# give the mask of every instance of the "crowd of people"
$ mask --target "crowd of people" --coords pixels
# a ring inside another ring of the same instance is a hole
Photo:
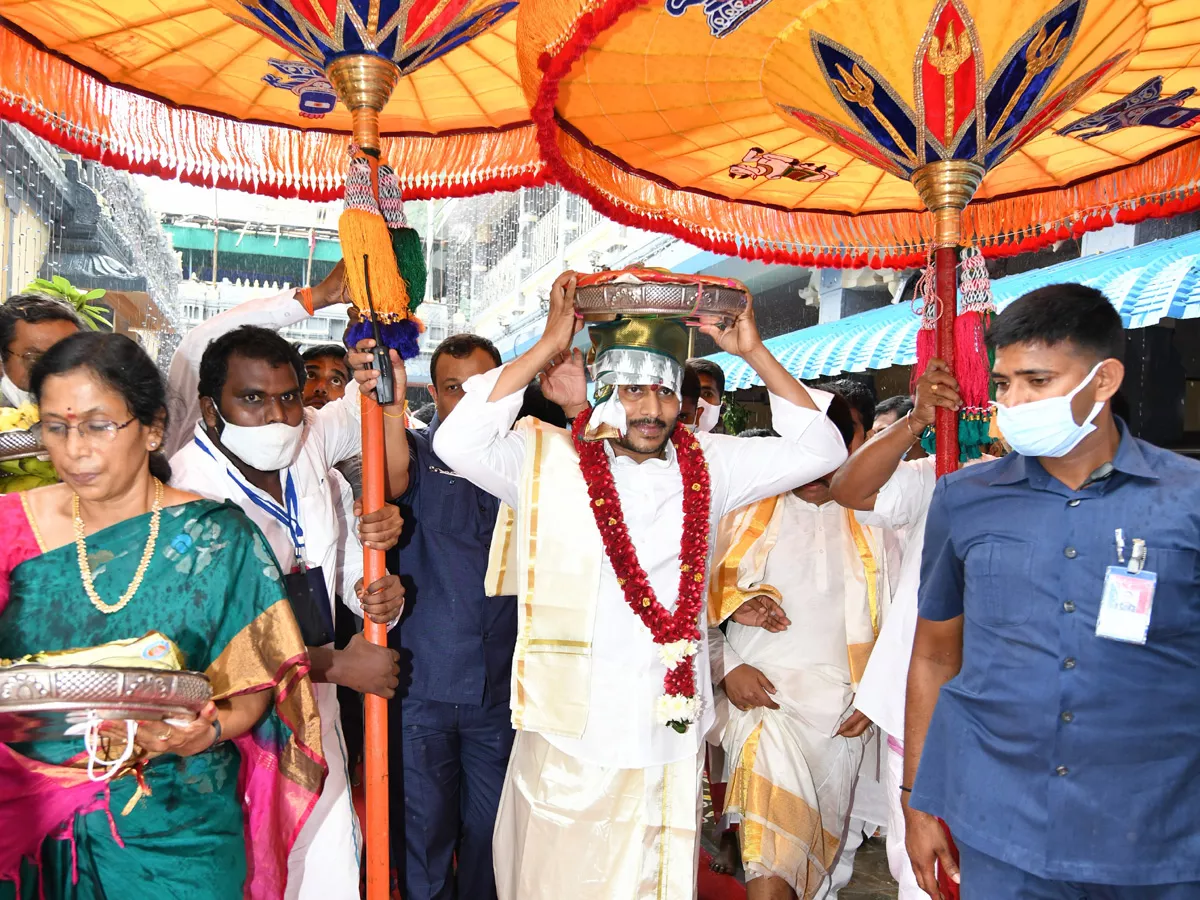
[[[360,695],[390,700],[391,854],[404,900],[637,900],[694,898],[705,779],[721,826],[716,871],[743,871],[749,900],[832,898],[849,882],[860,843],[882,829],[901,900],[1021,900],[1200,898],[1200,837],[1190,814],[1199,787],[1200,619],[1197,463],[1137,440],[1111,409],[1123,377],[1121,320],[1102,294],[1075,284],[1043,289],[1013,302],[990,328],[999,433],[993,453],[940,480],[919,443],[939,409],[961,405],[950,366],[933,359],[908,396],[876,401],[861,380],[801,384],[763,347],[751,304],[736,320],[699,329],[754,369],[770,397],[770,427],[723,435],[724,373],[709,360],[688,360],[686,326],[669,318],[592,323],[589,361],[576,349],[575,276],[555,281],[543,337],[507,365],[487,339],[463,333],[443,340],[430,359],[429,410],[385,412],[386,507],[362,516],[360,398],[378,387],[370,343],[297,350],[278,331],[346,298],[340,265],[320,286],[248,302],[185,334],[165,379],[129,337],[91,332],[58,300],[23,294],[0,305],[1,404],[38,403],[38,433],[62,483],[0,498],[0,660],[149,641],[210,678],[214,698],[194,721],[96,724],[96,738],[0,744],[0,899],[113,896],[343,900],[359,897],[362,838],[350,791],[362,751]],[[388,576],[363,584],[362,547],[388,551]],[[361,617],[389,626],[388,648],[362,639]],[[404,362],[392,351],[395,397],[409,393]]]

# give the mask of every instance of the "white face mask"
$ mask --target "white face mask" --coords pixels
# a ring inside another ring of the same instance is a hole
[[[303,437],[304,425],[291,426],[286,423],[275,423],[251,427],[235,425],[226,421],[220,435],[221,444],[243,462],[255,469],[264,472],[280,471],[289,467],[295,460]]]
[[[699,415],[697,428],[696,430],[703,433],[710,433],[719,425],[721,406],[711,404],[702,399],[698,399],[698,405]]]
[[[5,373],[0,379],[0,390],[10,403],[19,406],[30,404],[34,402],[32,394],[17,387]]]
[[[1050,398],[1009,407],[996,403],[997,425],[1006,443],[1018,454],[1034,457],[1063,457],[1096,429],[1092,423],[1105,404],[1096,402],[1083,424],[1076,424],[1071,407],[1071,400],[1093,380],[1102,363],[1098,363],[1078,386],[1064,396]]]

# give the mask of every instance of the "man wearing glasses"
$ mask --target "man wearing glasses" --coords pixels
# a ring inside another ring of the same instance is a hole
[[[3,376],[0,380],[0,407],[17,407],[34,402],[29,390],[30,372],[38,360],[55,344],[84,327],[71,306],[52,298],[35,294],[19,294],[11,297],[0,306],[0,360],[3,366]]]

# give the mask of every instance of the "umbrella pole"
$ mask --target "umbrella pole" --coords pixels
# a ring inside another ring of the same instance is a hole
[[[364,769],[366,796],[366,878],[367,900],[386,900],[389,894],[389,797],[387,701],[379,695],[366,694],[365,701]],[[377,512],[384,505],[384,458],[383,409],[372,399],[362,395],[363,513]],[[364,548],[364,585],[371,585],[386,574],[385,552]],[[364,617],[364,636],[368,642],[381,646],[387,646],[387,627]]]
[[[384,698],[369,693],[365,697],[364,768],[366,803],[366,900],[385,900],[389,897],[390,851],[389,827],[388,706]],[[354,141],[364,149],[380,151],[379,114],[391,96],[399,77],[399,71],[392,63],[379,57],[360,54],[340,57],[330,64],[326,72],[341,101],[352,114]],[[362,395],[363,514],[379,511],[385,503],[384,432],[383,409],[372,399]],[[364,585],[371,585],[386,574],[385,553],[364,548]],[[387,628],[364,617],[364,638],[377,646],[387,646]]]
[[[960,160],[949,159],[931,162],[916,170],[911,179],[922,200],[935,217],[934,254],[935,282],[938,305],[936,336],[937,355],[946,362],[952,372],[957,373],[954,334],[957,315],[957,274],[958,252],[962,234],[962,214],[982,179],[984,170],[976,164]],[[957,469],[959,457],[958,415],[950,410],[937,408],[935,421],[936,439],[936,471],[938,478]]]
[[[938,247],[934,254],[936,293],[939,301],[936,329],[936,352],[938,357],[945,362],[952,372],[957,371],[955,356],[955,324],[957,317],[957,247]],[[958,424],[957,414],[949,409],[938,407],[935,414],[936,446],[936,473],[938,477],[957,470],[959,455]]]

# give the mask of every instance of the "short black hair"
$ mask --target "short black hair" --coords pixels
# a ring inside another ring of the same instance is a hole
[[[516,418],[516,422],[525,417],[532,417],[553,426],[566,429],[570,424],[565,412],[557,404],[545,397],[537,383],[532,383],[526,389],[521,407]]]
[[[830,385],[823,385],[822,389],[828,389],[832,396],[826,415],[838,429],[848,451],[853,441],[855,434],[855,425],[849,400]]]
[[[717,387],[718,392],[723,399],[725,391],[725,374],[722,368],[716,363],[708,359],[701,358],[688,361],[688,366],[692,368],[697,375],[708,375],[713,379]]]
[[[680,387],[680,393],[681,399],[690,399],[694,401],[698,401],[701,393],[701,383],[698,375],[692,363],[690,361],[684,368],[683,375]]]
[[[433,417],[436,412],[436,404],[432,402],[427,402],[410,413],[410,417],[419,420],[427,425],[431,423]]]
[[[987,345],[992,351],[1017,344],[1040,344],[1050,347],[1068,343],[1097,362],[1110,358],[1119,360],[1123,358],[1125,337],[1121,316],[1102,292],[1076,282],[1046,286],[1027,293],[1014,301],[994,318],[987,334]]]
[[[873,426],[876,409],[874,394],[867,385],[860,381],[848,378],[841,378],[819,385],[818,388],[835,394],[843,398],[852,408],[858,412],[864,431],[869,431]]]
[[[874,411],[874,418],[894,412],[898,418],[902,418],[914,409],[912,398],[908,395],[897,395],[888,398],[876,404]]]
[[[169,421],[166,389],[162,375],[145,351],[133,340],[122,334],[85,331],[68,337],[54,345],[34,366],[30,378],[30,390],[40,404],[42,391],[47,378],[85,369],[122,396],[130,412],[141,424],[148,427],[160,422],[165,432]],[[149,465],[150,473],[164,483],[170,480],[171,470],[165,454],[160,449],[150,453]]]
[[[84,329],[83,322],[73,308],[65,302],[42,294],[25,293],[11,296],[0,306],[0,353],[6,356],[15,337],[17,321],[23,321],[31,324],[48,321],[63,321],[72,323],[80,330]]]
[[[437,384],[436,373],[438,361],[442,356],[447,354],[456,359],[463,359],[469,356],[476,350],[484,350],[492,359],[496,366],[501,365],[502,361],[501,355],[495,345],[485,337],[470,333],[463,333],[449,336],[437,346],[432,355],[430,362],[430,379],[436,390]]]
[[[202,356],[199,371],[199,396],[211,398],[215,403],[219,403],[227,377],[230,358],[234,356],[264,362],[273,367],[286,365],[291,366],[297,377],[298,387],[302,389],[306,380],[306,372],[303,359],[298,351],[275,331],[257,326],[245,325],[224,334],[209,343]]]
[[[774,429],[768,428],[755,428],[742,431],[738,436],[742,438],[771,437],[781,437]]]
[[[340,345],[334,344],[327,344],[313,347],[301,354],[302,360],[307,363],[319,359],[329,357],[334,358],[340,362],[345,363],[348,355],[346,348]]]

